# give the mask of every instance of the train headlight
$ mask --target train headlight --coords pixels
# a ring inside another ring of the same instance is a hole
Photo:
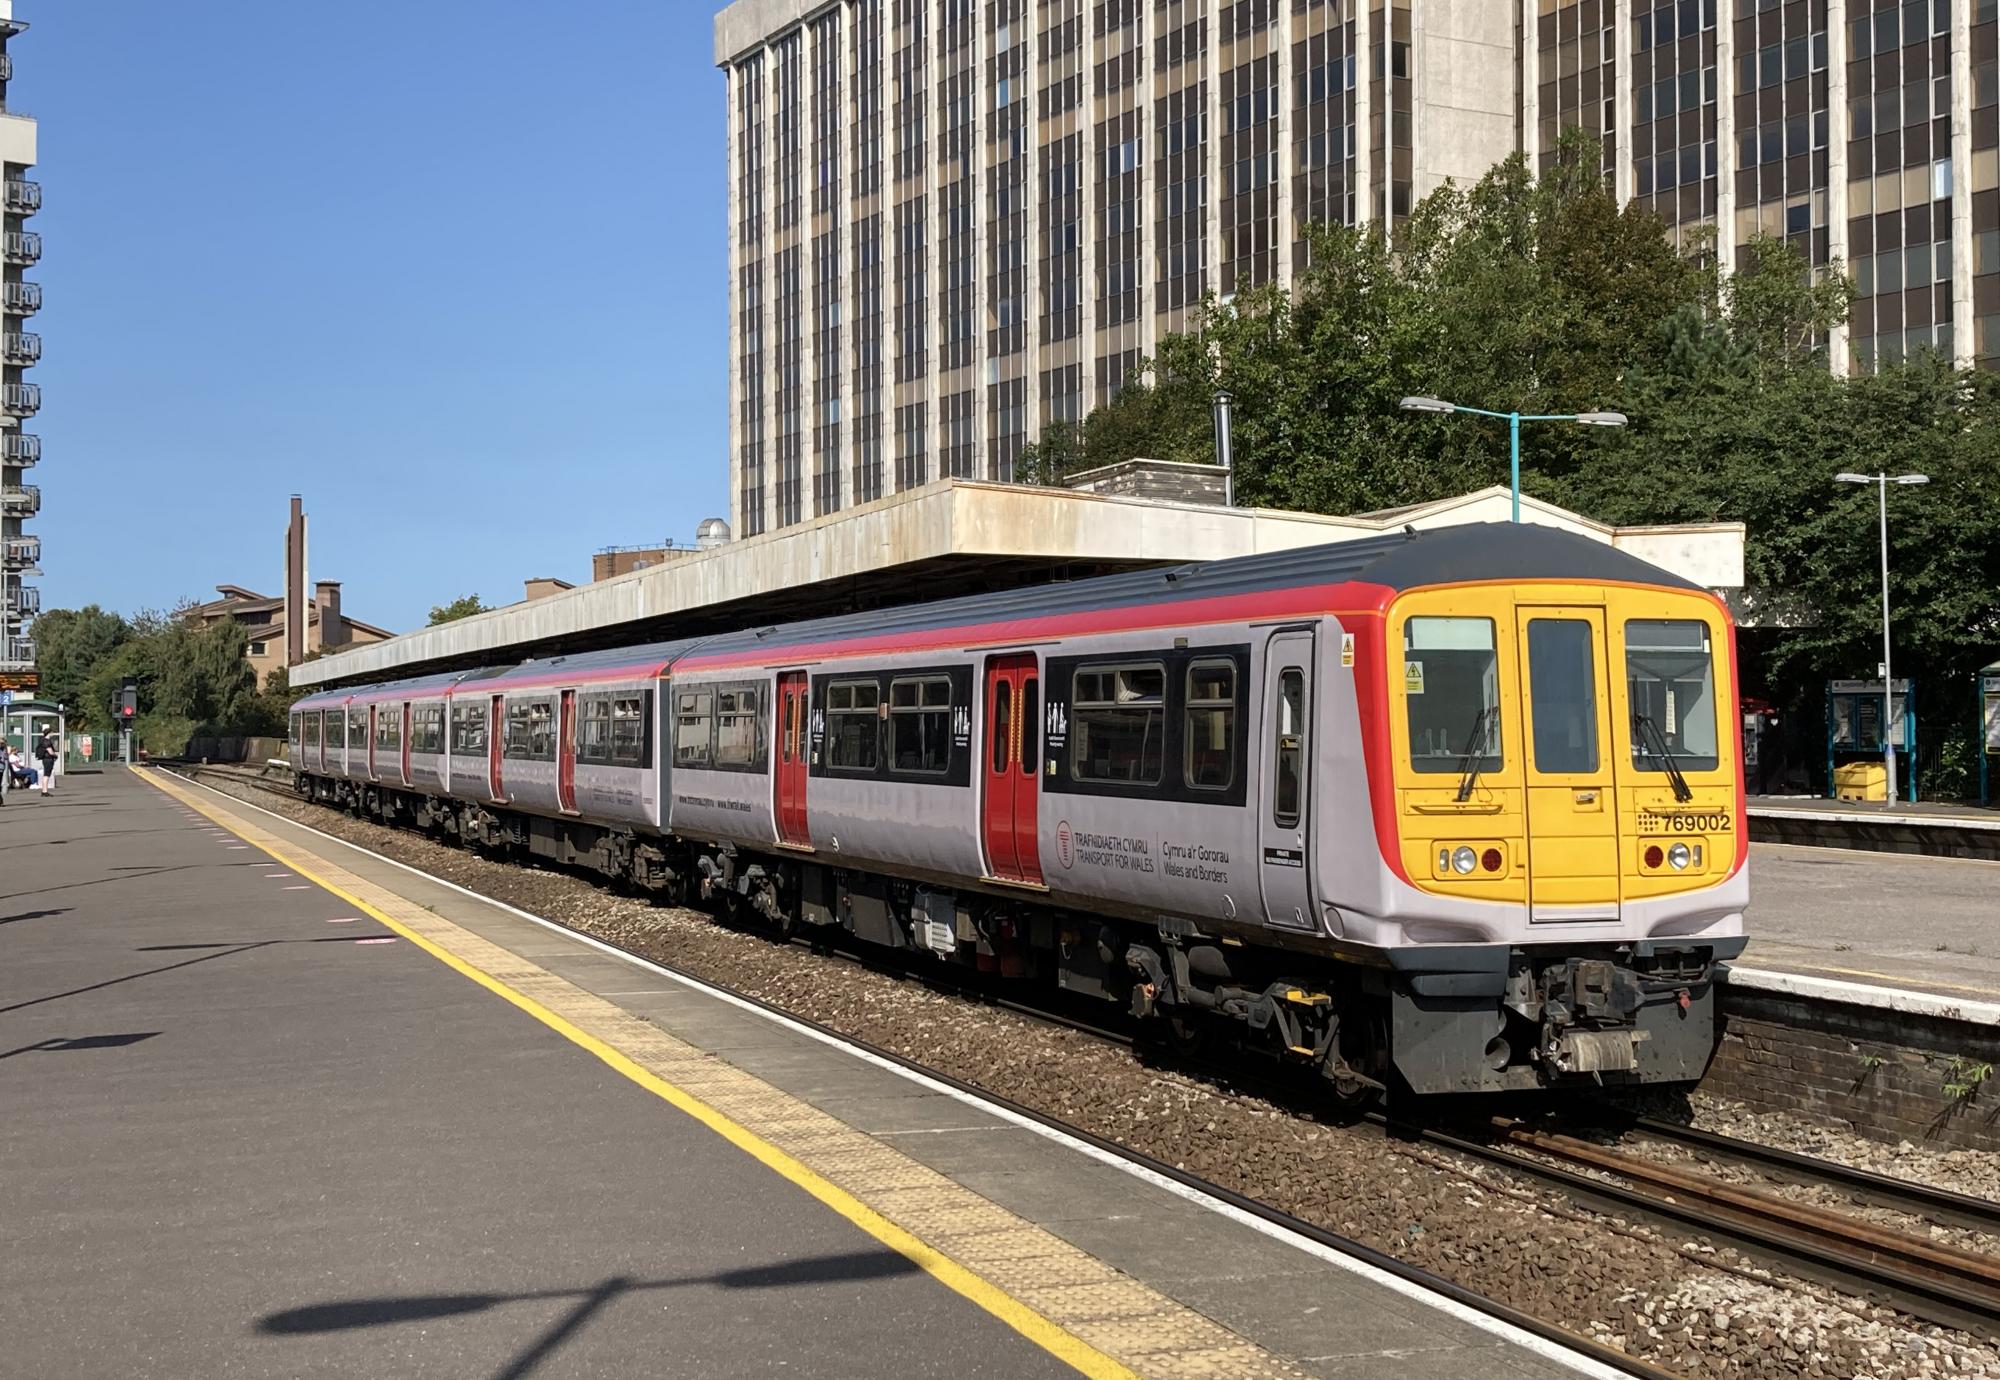
[[[1668,849],[1667,860],[1671,867],[1677,870],[1684,870],[1689,866],[1691,859],[1691,850],[1686,843],[1676,842]]]
[[[1453,870],[1460,875],[1471,875],[1478,867],[1478,856],[1470,846],[1460,846],[1452,853],[1451,862]]]

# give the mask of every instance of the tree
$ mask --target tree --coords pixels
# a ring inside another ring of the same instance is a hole
[[[489,606],[485,605],[477,594],[468,594],[431,609],[428,621],[428,626],[436,626],[484,612],[489,611]]]
[[[108,706],[87,701],[82,690],[91,670],[132,636],[132,626],[122,617],[93,604],[77,610],[58,609],[39,615],[34,624],[40,698],[67,706],[69,723],[82,729],[104,723]]]

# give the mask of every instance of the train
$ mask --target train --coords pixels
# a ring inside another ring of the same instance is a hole
[[[695,902],[790,935],[818,932],[1113,1004],[1182,1049],[1220,1037],[1320,1075],[1334,1100],[1694,1083],[1715,1051],[1717,967],[1742,952],[1749,892],[1734,623],[1715,595],[1606,544],[1542,526],[1483,524],[1387,535],[319,692],[292,707],[289,762],[304,797],[490,851],[592,870],[680,905]]]

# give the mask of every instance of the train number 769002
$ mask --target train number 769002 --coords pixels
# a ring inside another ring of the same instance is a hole
[[[1695,834],[1728,833],[1733,831],[1732,814],[1728,811],[1702,812],[1649,812],[1641,812],[1639,819],[1639,833],[1644,834]]]

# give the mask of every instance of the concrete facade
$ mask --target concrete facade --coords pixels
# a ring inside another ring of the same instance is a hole
[[[1784,238],[1819,266],[1845,265],[1860,290],[1851,321],[1829,342],[1836,369],[1865,368],[1927,346],[1985,366],[2000,361],[2000,120],[1994,0],[1290,0],[982,0],[737,0],[717,15],[713,35],[728,108],[732,520],[747,538],[948,477],[1009,480],[1022,448],[1052,421],[1079,418],[1106,400],[1202,302],[1305,269],[1309,223],[1375,223],[1393,235],[1414,202],[1447,181],[1468,183],[1517,149],[1545,160],[1567,127],[1599,133],[1613,186],[1662,215],[1675,242],[1739,266],[1757,235]]]
[[[293,670],[294,686],[318,686],[494,663],[591,646],[609,646],[937,598],[986,589],[1322,544],[1403,527],[1506,520],[1509,494],[1503,487],[1420,507],[1347,517],[1232,508],[1059,489],[946,480],[780,531],[690,554],[682,559],[308,662]],[[1667,529],[1610,527],[1530,498],[1523,501],[1524,520],[1564,528],[1640,555],[1702,585],[1726,591],[1742,583],[1744,528],[1735,522]]]
[[[41,510],[40,485],[27,483],[27,471],[40,460],[40,438],[23,430],[39,408],[39,386],[25,381],[41,354],[41,336],[27,329],[28,320],[41,306],[41,286],[22,277],[41,257],[41,237],[25,227],[41,205],[41,186],[27,177],[37,160],[38,125],[35,119],[8,108],[9,87],[13,77],[13,59],[8,44],[28,26],[13,18],[12,0],[0,0],[0,680],[19,690],[37,687],[35,646],[26,626],[40,609],[40,589],[25,583],[25,577],[39,575],[40,538],[27,534],[24,524]]]

